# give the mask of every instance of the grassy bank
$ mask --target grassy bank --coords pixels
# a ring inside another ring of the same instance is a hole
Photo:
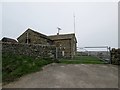
[[[60,62],[58,63],[71,64],[104,64],[104,62],[97,58],[92,56],[79,56],[75,57],[76,58],[69,60],[71,59],[60,59]]]
[[[52,63],[52,60],[48,59],[38,59],[40,58],[35,59],[34,57],[22,56],[15,55],[11,54],[3,54],[2,57],[2,82],[4,83],[8,83],[15,80],[20,77],[26,74],[34,72],[41,70],[41,66],[42,67],[45,65]]]

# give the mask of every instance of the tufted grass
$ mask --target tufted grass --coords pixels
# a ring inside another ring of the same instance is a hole
[[[22,56],[18,55],[8,54],[3,54],[2,57],[2,80],[3,84],[5,84],[13,81],[17,79],[18,78],[19,78],[24,75],[34,72],[41,70],[43,66],[44,66],[53,62],[53,61],[49,59],[50,60],[40,59],[39,58],[35,59],[34,57],[23,56],[22,54]]]

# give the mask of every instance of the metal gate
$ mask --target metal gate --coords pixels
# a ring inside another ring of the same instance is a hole
[[[93,56],[98,58],[106,63],[111,63],[111,58],[110,49],[112,49],[108,46],[95,46],[91,47],[77,47],[78,54],[82,56]],[[102,50],[103,49],[105,50]]]

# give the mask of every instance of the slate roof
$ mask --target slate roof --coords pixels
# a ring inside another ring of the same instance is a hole
[[[72,34],[65,34],[53,35],[48,36],[50,39],[55,40],[68,39],[70,39],[75,38],[76,42],[77,42],[76,38],[74,33],[70,33]]]
[[[48,36],[38,32],[33,30],[29,28],[24,32],[24,33],[28,31],[31,31],[35,33],[36,34],[41,37],[52,41]],[[21,35],[16,39],[18,39],[23,35]]]
[[[53,41],[54,40],[66,39],[70,39],[75,38],[76,42],[77,42],[76,38],[74,33],[69,34],[65,34],[53,35],[48,36],[33,30],[29,28],[24,32],[24,33],[17,38],[18,39],[25,33],[28,31],[31,31],[35,33],[39,36],[46,39]]]
[[[11,38],[4,37],[0,40],[3,42],[8,42],[17,43],[17,41],[16,40]]]

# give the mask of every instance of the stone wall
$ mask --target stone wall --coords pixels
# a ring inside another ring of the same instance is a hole
[[[30,56],[38,58],[55,58],[56,54],[55,56],[56,52],[56,47],[52,45],[47,45],[33,44],[27,44],[13,43],[1,43],[2,45],[2,54],[7,53],[19,55],[23,55]]]
[[[71,40],[70,39],[67,39],[63,40],[56,40],[54,41],[56,45],[58,48],[59,53],[57,54],[60,54],[57,56],[62,57],[62,55],[59,55],[63,53],[61,52],[64,51],[64,58],[70,58],[72,55],[71,51],[72,53],[71,48]]]
[[[119,64],[120,66],[120,48],[118,49],[113,48],[111,51],[111,56],[112,64]]]

